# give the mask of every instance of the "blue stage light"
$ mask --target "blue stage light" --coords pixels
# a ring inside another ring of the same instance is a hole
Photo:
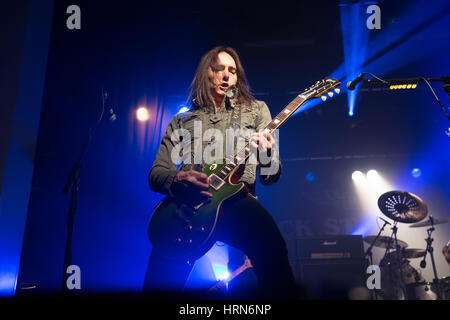
[[[365,24],[366,18],[366,4],[355,2],[346,3],[342,2],[340,6],[341,27],[343,40],[344,56],[345,61],[344,65],[345,71],[345,78],[344,85],[349,81],[351,81],[357,77],[362,71],[365,59],[369,36],[369,31]],[[357,97],[358,87],[353,90],[347,90],[349,117],[354,115],[355,102]],[[338,70],[332,75],[341,75],[342,70]]]
[[[315,180],[315,174],[312,172],[308,172],[306,175],[306,180],[310,181],[311,182]]]
[[[213,270],[216,277],[216,280],[219,281],[228,279],[230,275],[228,270],[226,266],[222,265],[214,265],[213,263]]]
[[[418,168],[414,168],[411,172],[412,177],[417,178],[419,178],[420,177],[422,173],[420,169]]]

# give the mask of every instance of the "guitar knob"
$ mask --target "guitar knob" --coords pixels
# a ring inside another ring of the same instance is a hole
[[[177,242],[181,243],[182,241],[183,240],[179,237],[177,240]]]
[[[325,96],[321,96],[321,99],[324,101],[328,100],[327,99],[327,97]]]
[[[334,91],[338,94],[340,93],[340,89],[338,88],[337,87]]]
[[[328,92],[328,95],[330,98],[333,97],[333,92]]]

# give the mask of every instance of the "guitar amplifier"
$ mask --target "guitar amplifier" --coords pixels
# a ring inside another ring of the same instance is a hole
[[[362,236],[338,235],[330,236],[304,237],[295,239],[295,257],[293,262],[294,270],[297,280],[311,298],[340,298],[347,299],[350,292],[353,288],[365,287],[365,271],[367,264],[364,258],[364,250]]]

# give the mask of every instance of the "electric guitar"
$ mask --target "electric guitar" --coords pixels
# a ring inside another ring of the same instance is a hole
[[[245,260],[243,265],[238,268],[227,278],[218,282],[214,285],[207,290],[209,291],[216,291],[224,287],[225,286],[232,280],[244,271],[249,268],[253,267],[248,257],[246,256]]]
[[[244,148],[239,151],[232,160],[227,162],[223,159],[216,160],[204,167],[203,171],[210,179],[210,187],[206,190],[211,193],[212,197],[199,203],[183,203],[178,199],[167,196],[155,207],[148,228],[148,235],[153,247],[159,254],[168,258],[190,260],[199,258],[211,248],[215,242],[212,236],[217,224],[222,203],[226,200],[246,192],[243,182],[237,183],[243,172],[245,161],[250,155],[250,147],[248,141]],[[277,129],[302,105],[309,100],[321,97],[325,101],[327,92],[331,98],[333,91],[340,93],[337,87],[341,84],[337,79],[325,78],[304,91],[295,98],[266,126],[265,130],[271,133]]]

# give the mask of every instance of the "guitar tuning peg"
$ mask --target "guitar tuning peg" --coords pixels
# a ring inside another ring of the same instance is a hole
[[[333,97],[333,92],[328,92],[328,95],[330,98]]]
[[[340,93],[340,89],[338,88],[337,87],[334,91],[338,94]]]
[[[325,96],[321,96],[321,99],[324,101],[326,101],[327,97]]]

